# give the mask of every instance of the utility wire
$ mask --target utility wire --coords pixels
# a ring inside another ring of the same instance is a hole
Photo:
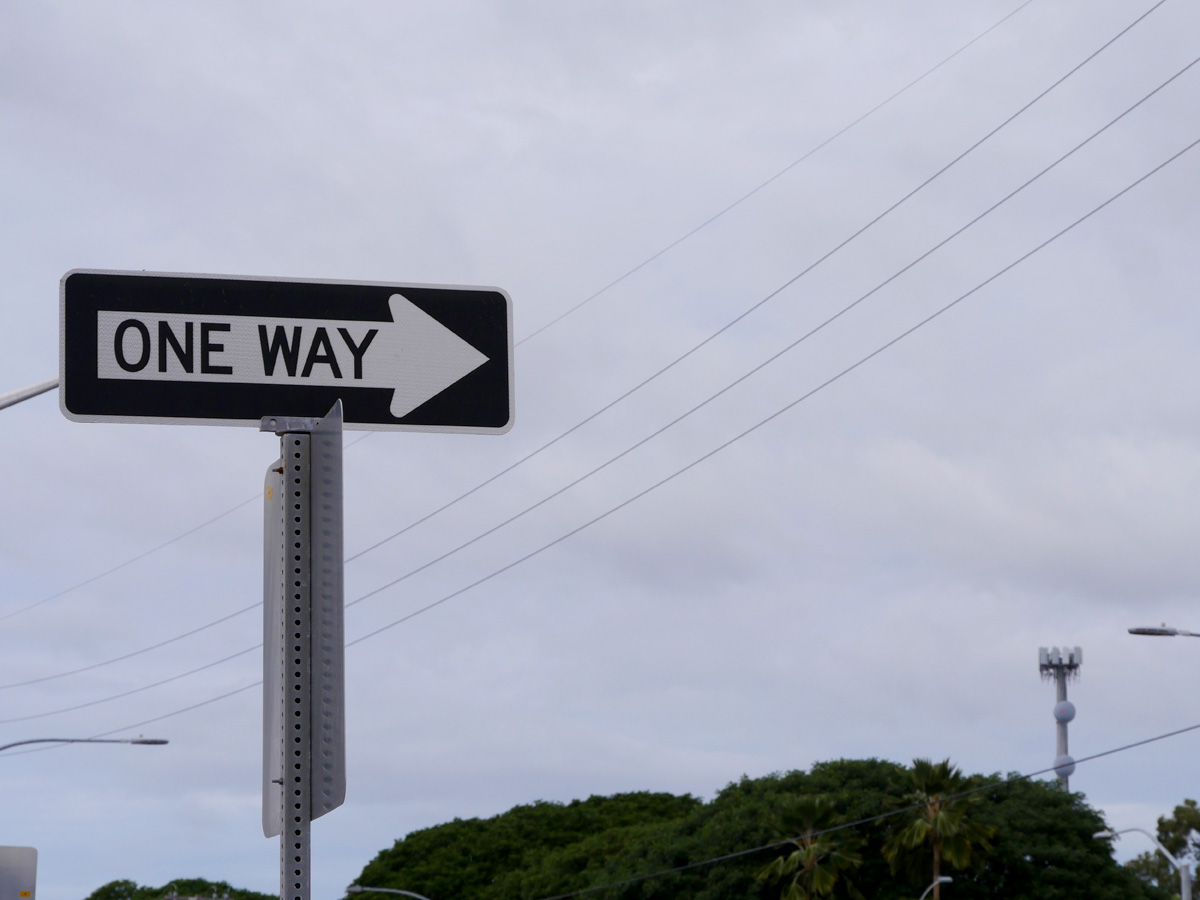
[[[215,667],[229,661],[243,656],[262,647],[260,643],[184,672],[113,695],[63,708],[22,716],[0,719],[0,724],[9,724],[43,718],[98,705],[152,689],[184,678]]]
[[[710,225],[915,86],[1035,1],[1026,0],[1020,5],[922,74],[761,183],[732,203],[554,319],[518,341],[519,345],[531,339],[614,287]],[[348,557],[344,562],[350,562],[405,533],[444,511],[531,459],[596,418],[678,364],[769,300],[772,294],[745,311],[725,326],[648,378],[558,436],[454,499],[384,539]],[[51,595],[0,616],[1,622],[90,584],[150,555],[200,530],[256,500],[256,496],[183,533],[120,564]],[[72,675],[150,651],[218,624],[222,619],[188,633],[94,665],[33,680],[0,685],[0,690]],[[802,276],[877,222],[926,185],[928,180],[797,276]],[[1113,38],[1110,44],[1166,0],[1159,0],[1158,4]],[[1101,47],[1060,82],[1105,48]],[[234,614],[241,614],[261,604],[255,604]],[[369,437],[369,433],[352,443],[357,443]],[[1029,104],[1052,90],[1053,86]],[[957,162],[961,156],[944,168]]]
[[[346,606],[351,606],[400,583],[440,562],[514,522],[595,475],[686,419],[796,348],[859,305],[973,226],[1086,146],[1200,62],[1199,56],[1095,132],[989,207],[871,289],[769,357],[691,408],[594,468],[536,502],[463,543],[358,598]],[[786,282],[764,298],[769,300],[796,282],[798,276]]]
[[[184,532],[114,566],[52,594],[19,608],[0,615],[0,623],[95,582],[151,555],[213,524],[261,498],[259,493],[245,500]],[[243,613],[255,607],[251,606],[177,637],[109,661],[115,662],[141,652],[146,652],[221,623],[229,618]],[[370,431],[346,444],[345,449],[349,449],[370,436]],[[96,666],[89,667],[36,680],[46,680],[85,671]],[[0,685],[0,689],[32,683],[28,681],[5,685]]]
[[[417,527],[532,459],[636,393],[684,361],[818,267],[881,221],[973,152],[1071,77],[1167,1],[1159,0],[1155,4],[1044,90],[904,195],[772,292],[750,306],[720,328],[640,382],[560,434],[467,491],[399,530],[347,558],[348,563]]]
[[[595,468],[522,510],[463,543],[346,604],[347,608],[389,589],[483,539],[566,492],[665,432],[812,337],[983,219],[1104,133],[1200,62],[1197,57],[1096,131],[1013,190],[870,290],[717,392]],[[346,644],[350,646],[411,619],[485,582],[588,527],[678,476],[834,382],[940,315],[1056,240],[1190,149],[1195,144],[1189,146],[989,278],[883,346],[770,416],[698,459],[598,517],[544,546],[475,582],[375,631]],[[0,720],[0,724],[47,716],[105,702],[173,681],[257,649],[259,644],[218,661],[137,689],[84,704],[20,718]],[[769,296],[774,296],[796,280],[792,279]]]
[[[512,569],[607,518],[721,452],[843,378],[952,309],[1071,231],[1200,144],[1198,138],[1095,207],[967,291],[850,365],[756,423],[703,454],[681,468],[584,523],[485,576],[388,624],[347,642],[347,647],[360,643],[434,608]]]
[[[54,674],[1,685],[0,690],[26,686],[86,672],[149,652],[179,641],[216,626],[262,606],[262,602],[258,601],[216,620],[165,640],[116,657],[71,670]]]
[[[758,193],[822,149],[889,104],[951,61],[1036,0],[1024,2],[936,64],[876,105],[730,204],[561,314],[516,342],[519,346],[561,321],[580,308],[613,288],[689,239]],[[26,606],[0,615],[0,622],[89,584],[166,547],[228,515],[257,498],[256,496],[199,525],[116,566]],[[464,495],[399,532],[394,537],[412,528],[468,495]],[[575,430],[609,408],[611,404],[558,437],[553,443]],[[470,494],[514,468],[509,467],[476,487]],[[347,558],[347,563],[373,549],[378,543]],[[521,460],[517,465],[547,448],[548,444]],[[369,437],[369,433],[358,440]]]
[[[190,529],[127,560],[88,578],[18,609],[0,615],[0,623],[81,588],[114,573],[171,545],[230,515],[259,498],[255,495]]]
[[[578,303],[518,341],[518,345],[536,336],[564,319],[695,235],[746,201],[877,112],[937,71],[1028,6],[1034,1],[1027,0],[923,73],[790,163],[724,208]]]
[[[1074,229],[1200,144],[1198,138],[1107,199],[981,282],[873,351],[755,424],[697,458],[687,465],[575,528],[483,577],[390,623],[347,642],[347,648],[363,642],[433,609],[467,592],[520,565],[598,523],[707,460],[831,385],[933,321]],[[177,714],[180,710],[98,735],[105,736],[140,727]],[[248,686],[212,699],[211,703],[255,686]],[[186,708],[194,709],[203,703]]]
[[[388,624],[347,642],[346,647],[354,646],[435,608],[516,567],[598,523],[709,459],[841,379],[941,316],[1024,262],[1098,213],[1200,144],[1198,138],[1107,199],[981,282],[854,363],[753,425],[697,458],[687,465],[575,528],[485,576]],[[243,692],[261,684],[260,680],[255,682],[178,710],[99,734],[93,737],[103,737],[145,726],[204,706]],[[1130,746],[1136,746],[1156,739],[1149,739]],[[1176,733],[1200,727],[1193,726]],[[237,655],[257,648],[248,648]]]

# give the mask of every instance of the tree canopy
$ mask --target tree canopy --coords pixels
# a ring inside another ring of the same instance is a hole
[[[378,854],[365,868],[357,883],[414,891],[436,900],[536,900],[596,887],[587,897],[603,900],[779,900],[793,882],[755,876],[774,865],[781,873],[807,831],[816,839],[825,826],[804,828],[781,838],[779,828],[803,797],[819,798],[823,817],[840,819],[845,829],[836,831],[842,862],[827,897],[851,896],[849,886],[876,900],[913,900],[929,884],[932,856],[907,879],[903,866],[894,873],[883,851],[910,822],[896,811],[912,803],[914,768],[873,759],[822,762],[809,769],[732,782],[707,801],[658,793],[619,794],[563,804],[538,802],[486,819],[458,820],[409,834]],[[1055,783],[994,776],[961,779],[975,790],[968,814],[989,845],[954,875],[944,894],[957,900],[1004,897],[1008,900],[1168,900],[1170,892],[1142,880],[1113,860],[1109,846],[1092,835],[1108,826],[1079,794],[1064,793]]]
[[[538,801],[486,819],[461,819],[412,832],[379,853],[356,878],[357,884],[418,892],[432,900],[544,900],[589,889],[583,900],[839,900],[860,895],[877,900],[914,900],[931,881],[933,855],[929,840],[911,840],[913,818],[937,795],[943,812],[962,799],[963,819],[975,828],[971,854],[942,852],[954,879],[943,893],[950,900],[1170,900],[1179,881],[1152,856],[1120,867],[1112,858],[1110,845],[1092,836],[1108,826],[1080,794],[1062,792],[1056,783],[1001,776],[963,776],[948,762],[915,761],[913,766],[870,759],[828,761],[800,770],[732,781],[708,800],[642,791],[561,803]],[[160,887],[141,886],[130,880],[113,881],[96,890],[86,900],[169,900],[170,896],[244,900],[272,900],[272,896],[202,879],[178,879]],[[1159,821],[1159,838],[1176,854],[1187,857],[1200,846],[1200,808],[1189,799]],[[891,865],[884,849],[906,843],[904,864]],[[366,896],[362,900],[389,900],[388,895]]]
[[[140,886],[130,880],[116,880],[103,885],[91,894],[86,900],[161,900],[172,897],[197,897],[236,900],[279,900],[275,896],[232,887],[229,883],[222,881],[214,882],[198,878],[178,879],[160,887]]]
[[[989,842],[996,828],[974,821],[973,810],[980,802],[980,779],[968,779],[947,759],[939,763],[917,758],[907,774],[910,789],[901,800],[897,823],[884,845],[883,854],[889,860],[893,872],[904,870],[910,882],[925,879],[931,884],[934,900],[940,900],[940,879],[943,861],[957,869],[983,870],[984,860],[993,847]],[[926,865],[928,855],[932,865]]]
[[[795,847],[786,854],[778,856],[758,872],[757,879],[771,883],[782,882],[780,900],[811,900],[833,896],[843,892],[856,900],[861,900],[862,896],[849,876],[862,864],[862,857],[857,852],[859,841],[852,829],[841,829],[845,818],[836,811],[837,801],[827,795],[801,795],[789,799],[779,814],[777,834]]]

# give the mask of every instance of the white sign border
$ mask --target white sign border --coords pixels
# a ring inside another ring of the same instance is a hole
[[[502,427],[423,425],[396,425],[381,423],[344,423],[344,430],[364,431],[481,434],[495,435],[510,432],[515,420],[513,314],[511,297],[505,290],[492,286],[439,284],[331,279],[131,270],[76,268],[66,272],[59,281],[59,404],[62,414],[71,421],[91,423],[188,425],[258,427],[261,420],[147,416],[89,415],[71,412],[66,407],[66,281],[74,274],[116,276],[200,279],[216,281],[230,281],[361,287],[374,287],[402,291],[407,288],[452,291],[456,290],[493,292],[504,297],[506,309],[508,420]],[[263,411],[264,416],[275,415],[276,411]]]

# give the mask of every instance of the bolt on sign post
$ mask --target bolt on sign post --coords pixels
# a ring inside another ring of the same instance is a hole
[[[344,699],[342,431],[346,429],[483,433],[506,433],[513,421],[511,300],[496,288],[274,279],[137,272],[73,270],[60,282],[60,403],[63,414],[74,421],[255,426],[280,436],[280,457],[268,468],[264,486],[264,626],[263,829],[266,837],[280,836],[281,900],[309,900],[309,822],[343,804],[346,789]]]

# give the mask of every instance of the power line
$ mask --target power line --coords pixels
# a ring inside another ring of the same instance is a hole
[[[113,695],[63,708],[22,716],[0,719],[0,724],[9,724],[43,718],[98,705],[152,689],[193,675],[247,654],[262,647],[260,643],[228,655],[222,658],[181,673]]]
[[[969,155],[1062,84],[1166,2],[1160,0],[1029,101],[904,195],[776,289],[750,306],[714,332],[640,382],[563,432],[482,482],[396,532],[347,558],[347,562],[354,560],[415,528],[540,454],[636,393],[684,361],[821,265],[877,224]]]
[[[923,73],[793,161],[716,213],[643,261],[523,338],[519,344],[536,336],[564,319],[695,235],[746,201],[877,112],[937,71],[1035,1],[1027,0]]]
[[[168,547],[232,514],[251,503],[261,499],[261,495],[257,494],[203,522],[110,568],[22,607],[0,615],[0,623],[93,583]],[[141,652],[146,652],[203,630],[249,610],[251,606],[187,633],[110,661],[115,662]],[[351,448],[370,436],[372,432],[368,432],[346,444],[345,449]],[[37,680],[60,677],[97,667],[89,667]],[[34,682],[21,682],[16,684],[0,685],[0,689],[18,686]]]
[[[676,425],[784,355],[860,304],[1031,185],[1141,106],[1200,62],[1197,57],[1107,123],[1013,190],[870,290],[723,388],[595,468],[522,510],[465,542],[345,604],[350,607],[382,592],[431,567],[501,529],[593,476]],[[347,643],[351,646],[428,611],[516,566],[604,518],[677,477],[831,384],[931,321],[1065,234],[1189,150],[1193,143],[1092,210],[976,286],[873,352],[771,415],[698,459],[587,523],[473,583],[372,632]],[[137,689],[80,705],[90,706],[173,681],[256,649],[260,644],[218,661]],[[24,718],[38,718],[81,708],[73,706]],[[796,280],[792,279],[768,296],[774,296]],[[24,719],[0,720],[0,724]]]
[[[1026,0],[1017,7],[923,73],[773,175],[709,218],[560,315],[518,341],[518,345],[538,335],[586,304],[595,299],[695,235],[911,89],[1035,1]],[[638,391],[693,354],[771,299],[773,293],[746,310],[719,330],[631,389],[553,439],[454,499],[378,542],[348,557],[345,561],[350,562],[405,533],[444,511],[541,453]],[[0,615],[0,623],[83,587],[141,560],[229,515],[257,499],[256,495],[181,534],[100,573],[18,609]],[[229,616],[162,642],[89,666],[36,679],[0,685],[0,690],[68,676],[127,659],[185,638],[227,620]],[[799,275],[798,279],[872,226],[1022,112],[1024,108],[933,176],[848,238]],[[1028,105],[1034,102],[1104,49],[1103,47]],[[1159,0],[1158,4],[1133,23],[1137,23],[1166,0]],[[255,604],[231,615],[239,615],[261,604]],[[1114,41],[1131,28],[1132,23],[1109,42]],[[369,437],[369,433],[346,446],[351,446]]]
[[[211,622],[149,646],[109,659],[71,670],[54,674],[1,685],[0,690],[27,686],[89,671],[152,651],[187,638],[253,610],[262,606],[262,602],[258,601]]]
[[[423,614],[509,571],[607,518],[701,464],[841,379],[935,320],[1079,226],[1200,144],[1197,138],[1116,193],[967,291],[866,355],[753,425],[698,457],[686,465],[584,523],[484,576],[394,621],[347,642],[346,647],[354,646]],[[96,736],[101,737],[144,726],[209,704],[252,688],[262,683],[256,682],[176,711],[119,728]],[[256,648],[250,647],[234,655],[241,655]],[[366,594],[351,603],[365,599]]]
[[[368,639],[434,608],[510,570],[601,521],[711,458],[841,379],[930,323],[1074,229],[1179,158],[1200,144],[1198,138],[1095,207],[967,291],[855,362],[746,429],[725,441],[676,471],[573,529],[485,576],[395,621],[348,642],[348,647]],[[365,599],[366,595],[353,602]]]
[[[695,459],[683,467],[577,527],[485,576],[389,624],[376,629],[347,643],[348,647],[373,637],[436,607],[466,592],[519,565],[607,518],[726,449],[841,379],[930,323],[1080,225],[1198,145],[1198,138],[1106,200],[967,291],[855,362],[746,429]]]
[[[259,498],[255,495],[190,529],[108,569],[18,609],[0,615],[0,623],[81,588],[137,562],[197,532],[230,515]]]
[[[596,467],[538,501],[465,542],[353,601],[348,606],[360,602],[425,570],[503,528],[583,482],[675,426],[799,346],[872,296],[999,208],[1120,121],[1200,62],[1197,57],[1102,127],[1016,188],[867,292],[716,392]],[[800,276],[796,276],[769,294],[751,310],[793,285]],[[521,460],[506,471],[520,464]]]

